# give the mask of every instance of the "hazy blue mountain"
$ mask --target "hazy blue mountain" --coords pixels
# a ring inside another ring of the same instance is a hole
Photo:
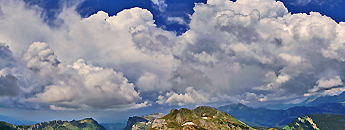
[[[311,97],[307,99],[299,104],[297,105],[302,105],[311,106],[323,103],[344,103],[345,101],[345,92],[344,92],[339,95],[331,96],[325,96],[315,97]]]
[[[325,114],[323,113],[332,114],[340,114],[345,115],[345,104],[341,103],[324,103],[313,106],[298,106],[290,108],[286,110],[272,110],[264,108],[255,108],[246,106],[242,104],[238,103],[239,104],[235,104],[219,107],[218,109],[222,111],[226,112],[232,115],[236,118],[251,126],[275,127],[283,127],[285,126],[292,121],[300,116],[304,115],[313,114]]]
[[[265,108],[277,110],[284,109],[286,109],[297,106],[313,106],[318,104],[329,103],[345,103],[345,92],[342,93],[338,95],[330,96],[312,96],[308,98],[302,102],[297,104],[271,104],[264,106]]]
[[[16,125],[20,125],[24,124],[25,125],[30,125],[35,124],[38,122],[29,121],[19,120],[4,116],[0,115],[0,121],[6,121],[8,123]]]

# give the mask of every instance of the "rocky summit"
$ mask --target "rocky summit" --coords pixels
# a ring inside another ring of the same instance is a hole
[[[173,109],[166,115],[160,118],[158,118],[154,119],[149,130],[216,130],[214,129],[221,130],[250,130],[254,129],[250,127],[240,121],[236,119],[231,115],[217,110],[217,109],[211,107],[205,106],[200,106],[192,110],[185,108],[177,109]],[[133,130],[137,130],[138,129],[132,127],[131,129]]]

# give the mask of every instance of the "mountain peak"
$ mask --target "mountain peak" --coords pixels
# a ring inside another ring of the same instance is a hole
[[[253,129],[235,118],[229,114],[219,111],[216,109],[212,107],[206,106],[200,106],[192,110],[185,108],[181,108],[180,110],[174,109],[171,110],[170,113],[165,116],[161,118],[159,118],[154,121],[155,123],[151,129],[151,130],[162,129],[164,130],[169,129],[219,129],[217,128],[226,129],[230,129],[228,130],[237,129],[247,130],[251,129]]]

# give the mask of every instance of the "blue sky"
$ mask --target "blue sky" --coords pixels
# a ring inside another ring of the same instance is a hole
[[[101,122],[125,121],[129,116],[159,112],[167,113],[171,108],[187,107],[192,108],[199,105],[208,105],[216,107],[233,103],[241,103],[256,107],[281,103],[298,103],[311,96],[338,95],[344,91],[345,40],[344,7],[345,3],[341,0],[241,0],[237,1],[221,0],[99,0],[74,0],[70,1],[60,0],[0,0],[0,115],[22,120],[37,121],[59,119],[68,120],[75,118],[94,117]],[[41,112],[46,114],[37,116]]]

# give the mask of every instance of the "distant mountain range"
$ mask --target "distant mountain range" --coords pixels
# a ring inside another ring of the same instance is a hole
[[[227,112],[235,117],[240,120],[251,126],[275,127],[283,127],[294,120],[300,116],[304,115],[313,114],[336,114],[345,115],[345,92],[337,96],[331,96],[311,97],[300,103],[295,105],[294,107],[289,108],[285,110],[273,110],[265,108],[257,108],[249,107],[239,103],[219,107],[218,109],[221,111]]]
[[[327,103],[345,103],[345,92],[342,93],[338,95],[332,96],[326,96],[314,97],[316,96],[310,97],[304,101],[298,104],[300,106],[313,106],[318,104]]]
[[[130,130],[213,130],[217,129],[226,130],[301,130],[341,130],[345,129],[345,115],[325,114],[313,114],[305,115],[294,118],[288,115],[284,115],[288,119],[293,119],[288,123],[280,128],[260,127],[252,127],[242,122],[231,115],[208,106],[200,106],[192,110],[184,108],[179,109],[172,109],[167,115],[160,113],[156,113],[151,115],[130,117],[125,128],[120,126],[124,126],[124,124],[118,123],[110,124],[105,128],[92,118],[88,118],[81,120],[64,121],[58,120],[38,123],[34,125],[15,125],[0,121],[0,130],[106,130],[123,130],[121,129]],[[253,115],[253,121],[268,120],[274,121],[274,118],[269,118],[265,115],[268,109],[260,108],[260,111],[256,111],[257,109],[246,106],[242,104],[235,104],[230,108],[233,110],[248,110],[246,116],[254,113],[249,111],[258,112]],[[301,107],[301,109],[295,109],[298,111],[306,109],[310,111],[309,107]],[[280,114],[279,110],[272,110],[274,114]],[[261,117],[255,117],[260,112],[262,112]],[[288,121],[283,119],[283,123]],[[294,110],[289,112],[295,112]]]
[[[297,106],[313,106],[318,104],[327,103],[345,103],[345,92],[342,93],[338,95],[330,96],[312,96],[303,101],[303,102],[295,104],[272,104],[264,106],[262,107],[274,110],[286,109]]]
[[[273,110],[265,108],[253,108],[240,103],[223,106],[219,107],[218,110],[215,108],[204,106],[200,106],[192,110],[184,108],[178,109],[172,109],[169,114],[157,113],[150,115],[129,117],[127,124],[119,123],[112,123],[98,124],[98,122],[91,118],[87,118],[82,120],[63,121],[59,120],[37,123],[16,120],[0,115],[0,130],[50,130],[54,129],[65,130],[73,129],[94,130],[134,130],[158,130],[156,129],[165,130],[169,129],[172,130],[188,129],[193,130],[234,129],[249,130],[253,129],[264,130],[275,130],[279,129],[290,130],[295,130],[299,129],[308,130],[332,130],[345,129],[345,92],[337,96],[331,96],[311,97],[298,104],[293,104],[293,106],[287,109],[277,110]],[[23,122],[27,124],[21,125]],[[35,125],[26,125],[28,124],[33,124]]]
[[[85,118],[87,119],[79,120],[65,121],[57,120],[45,122],[38,123],[34,125],[28,125],[30,126],[24,125],[15,125],[7,123],[3,121],[0,121],[0,130],[106,130],[103,126],[99,125],[98,122],[91,118]]]
[[[217,129],[230,130],[255,130],[249,126],[238,120],[231,115],[220,111],[214,108],[206,106],[200,106],[192,110],[186,108],[176,109],[172,109],[169,114],[157,113],[151,115],[130,117],[124,130],[188,130],[213,130]],[[0,121],[0,130],[105,130],[105,128],[92,118],[85,118],[87,119],[79,120],[65,121],[57,120],[45,122],[38,123],[34,125],[15,125]],[[115,124],[107,124],[111,127]],[[118,129],[116,128],[110,128],[113,129]]]
[[[275,127],[283,127],[294,120],[300,116],[304,115],[313,114],[319,114],[328,113],[345,115],[345,104],[339,103],[322,103],[324,104],[320,104],[313,106],[298,106],[290,108],[286,110],[272,110],[264,108],[254,108],[246,106],[242,104],[235,104],[224,106],[217,108],[221,111],[223,111],[232,115],[236,118],[251,126]]]

